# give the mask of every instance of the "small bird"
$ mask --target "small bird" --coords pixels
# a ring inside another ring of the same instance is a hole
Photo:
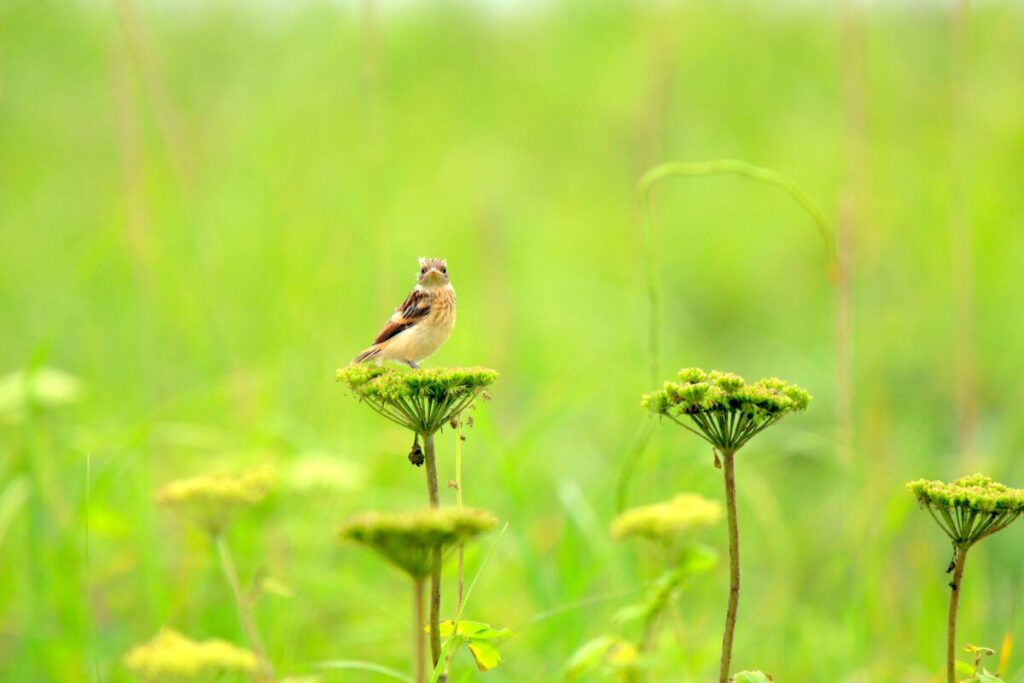
[[[456,296],[449,280],[445,259],[429,258],[419,258],[420,268],[417,284],[391,317],[375,339],[373,344],[354,359],[354,363],[373,361],[378,363],[387,360],[403,363],[415,369],[419,368],[417,363],[433,354],[446,342],[454,326],[456,311]]]

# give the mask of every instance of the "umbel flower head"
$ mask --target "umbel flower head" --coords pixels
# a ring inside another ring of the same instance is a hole
[[[664,542],[671,542],[685,536],[718,523],[722,516],[722,508],[718,503],[695,494],[680,494],[669,501],[636,507],[625,511],[614,520],[611,529],[612,536],[617,539],[642,538]]]
[[[763,379],[751,384],[736,374],[714,371],[708,373],[696,368],[679,370],[677,382],[666,382],[661,390],[646,394],[641,401],[642,406],[654,413],[667,417],[707,441],[718,450],[735,452],[755,435],[788,414],[806,409],[812,398],[804,389],[776,378]]]
[[[496,526],[497,520],[493,515],[485,511],[470,508],[456,509],[427,509],[406,513],[370,512],[354,517],[345,524],[339,532],[340,538],[369,546],[394,565],[418,581],[432,573],[434,551],[443,551],[458,544],[463,543]]]
[[[495,382],[499,375],[496,371],[482,367],[425,369],[411,370],[391,368],[362,363],[350,365],[337,371],[337,379],[346,383],[356,396],[384,417],[405,427],[418,434],[432,434],[456,417],[479,397],[486,394],[486,388]]]
[[[178,512],[212,536],[217,536],[228,526],[239,511],[262,502],[272,491],[276,483],[276,476],[270,467],[262,467],[236,476],[221,474],[204,475],[170,482],[158,490],[155,496],[157,502]]]
[[[227,673],[235,673],[253,677],[258,673],[259,663],[254,653],[218,639],[213,639],[200,642],[194,641],[171,629],[163,629],[151,641],[133,648],[124,657],[123,662],[125,667],[145,683],[181,683],[187,681],[208,681]]]
[[[946,484],[940,481],[917,480],[906,484],[909,490],[946,533],[956,547],[967,548],[983,538],[1003,529],[1024,513],[1024,490],[1009,488],[981,474],[973,474]]]

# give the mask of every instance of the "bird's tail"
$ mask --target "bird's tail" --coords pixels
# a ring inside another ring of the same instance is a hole
[[[362,363],[371,360],[377,356],[382,350],[379,345],[374,345],[365,350],[353,359],[352,363]]]

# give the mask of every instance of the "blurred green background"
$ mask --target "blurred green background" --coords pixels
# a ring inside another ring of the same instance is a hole
[[[230,535],[244,577],[262,568],[294,593],[260,601],[256,614],[279,672],[302,673],[321,660],[356,658],[407,670],[407,584],[368,551],[337,544],[332,531],[355,511],[422,506],[423,474],[406,462],[409,436],[354,401],[332,375],[366,344],[413,284],[419,256],[446,256],[460,302],[453,339],[426,365],[488,365],[502,373],[465,444],[465,498],[508,522],[470,600],[467,617],[516,629],[492,681],[556,681],[567,657],[658,575],[657,556],[606,534],[619,505],[659,501],[682,489],[720,498],[720,476],[702,442],[670,424],[658,426],[623,487],[634,446],[652,423],[639,408],[639,395],[651,389],[644,234],[634,185],[645,168],[662,161],[736,157],[792,174],[843,229],[837,285],[807,215],[777,190],[732,177],[667,181],[653,196],[662,342],[659,377],[692,365],[797,381],[816,396],[811,411],[783,422],[744,450],[738,463],[745,580],[734,663],[771,672],[781,681],[938,681],[944,632],[949,544],[903,489],[908,478],[950,478],[979,468],[1009,484],[1024,484],[1022,265],[1024,261],[1024,11],[1014,2],[980,2],[959,19],[946,3],[567,2],[526,4],[4,0],[0,5],[0,374],[0,468],[0,681],[126,681],[122,653],[167,624],[190,635],[244,641],[209,543],[152,502],[153,488],[180,476],[273,463],[285,482],[271,504],[239,521]],[[1022,636],[1023,524],[983,544],[972,556],[962,608],[961,640],[999,648],[1007,633]],[[727,579],[722,567],[687,588],[652,680],[707,681],[716,671]],[[440,436],[442,480],[452,476],[453,435]],[[471,576],[497,536],[492,534],[467,557]],[[1020,641],[1006,680],[1024,681]],[[368,674],[333,672],[325,680],[379,680]],[[453,680],[478,679],[467,657]],[[703,539],[724,551],[724,525]],[[951,81],[964,65],[959,103]]]

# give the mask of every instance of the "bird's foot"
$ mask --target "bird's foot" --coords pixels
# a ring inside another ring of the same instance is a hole
[[[418,370],[420,368],[416,362],[409,360],[405,360],[406,363],[410,368]]]

